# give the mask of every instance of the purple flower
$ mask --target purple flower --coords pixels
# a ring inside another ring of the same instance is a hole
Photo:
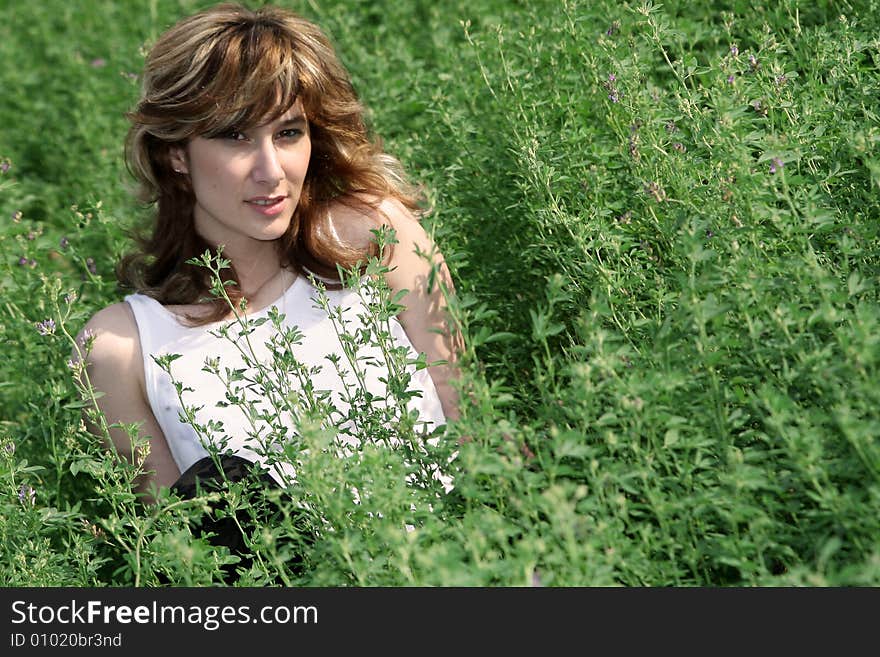
[[[609,73],[606,81],[602,82],[602,86],[608,91],[608,97],[614,104],[620,101],[620,93],[615,84],[616,76],[614,73]]]
[[[86,266],[88,270],[92,275],[97,274],[97,269],[95,261],[90,257],[86,259]]]
[[[784,162],[779,158],[773,158],[769,169],[769,173],[774,174],[780,169],[784,168]]]
[[[28,259],[23,256],[19,258],[18,263],[19,266],[26,266],[28,263]]]
[[[80,346],[85,347],[90,347],[92,342],[94,341],[95,336],[94,332],[90,329],[85,329],[80,335],[80,340],[78,340]]]
[[[728,76],[727,81],[728,84],[733,84],[735,80],[734,74],[733,76],[732,74]]]
[[[4,451],[7,456],[13,456],[15,452],[15,443],[10,441],[4,445]]]
[[[644,186],[645,193],[651,195],[655,201],[660,202],[664,201],[666,198],[665,192],[661,186],[655,181],[648,182]]]
[[[30,259],[27,261],[27,265],[32,268],[35,268],[37,265],[37,261],[34,259]]]
[[[730,51],[731,55],[735,57],[738,55],[739,51],[738,47],[735,43],[730,46]]]
[[[36,240],[37,234],[35,231],[29,231],[27,235],[27,239],[30,241]]]
[[[787,80],[786,76],[783,74],[778,76],[774,79],[778,87],[779,86],[784,85]]]
[[[56,326],[53,319],[50,318],[40,322],[35,323],[35,327],[40,335],[49,335],[54,334]]]
[[[753,71],[759,68],[759,63],[756,57],[752,54],[750,54],[749,57],[749,64],[752,70]]]
[[[0,164],[0,174],[5,174],[9,171],[11,167],[11,163],[8,159],[4,159]]]
[[[35,502],[35,498],[36,492],[34,488],[26,484],[22,484],[19,489],[18,494],[18,498],[21,503],[29,502],[32,506]]]
[[[69,245],[69,241],[67,237],[63,236],[59,241],[59,245],[62,250],[66,249]]]
[[[630,154],[633,158],[637,160],[640,158],[640,154],[638,146],[638,135],[630,136],[629,143],[629,150]]]

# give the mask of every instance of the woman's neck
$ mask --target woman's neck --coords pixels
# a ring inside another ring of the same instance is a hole
[[[249,249],[245,252],[237,252],[227,248],[223,249],[223,256],[232,262],[243,296],[252,302],[266,293],[272,292],[276,282],[284,271],[280,264],[277,252],[274,244],[267,242],[258,249]]]
[[[243,296],[247,299],[249,307],[260,308],[280,297],[291,281],[292,273],[276,264],[270,269],[262,267],[246,276],[236,269],[239,274],[239,281]]]

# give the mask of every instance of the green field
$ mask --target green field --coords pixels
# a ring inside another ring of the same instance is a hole
[[[404,484],[409,461],[394,450],[366,448],[359,459],[339,460],[319,449],[326,436],[306,432],[313,455],[282,517],[253,534],[253,563],[238,583],[308,586],[856,586],[880,584],[880,113],[880,3],[874,1],[664,2],[465,0],[281,1],[328,31],[369,110],[369,123],[427,192],[435,211],[425,220],[448,261],[458,288],[456,311],[468,345],[464,363],[462,420],[449,426],[444,451],[458,450],[450,495]],[[175,21],[209,2],[10,0],[0,10],[0,500],[0,586],[108,586],[203,585],[217,582],[228,554],[191,534],[205,504],[168,498],[145,509],[130,491],[136,469],[113,458],[80,422],[84,400],[67,365],[73,338],[93,311],[122,298],[113,273],[129,229],[148,216],[135,202],[122,158],[127,111],[136,100],[145,47]],[[230,508],[248,514],[251,499],[237,488],[228,494]],[[346,491],[361,490],[361,505]]]

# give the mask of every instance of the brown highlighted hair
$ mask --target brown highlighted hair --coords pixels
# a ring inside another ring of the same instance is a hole
[[[253,11],[236,4],[219,4],[182,20],[162,35],[149,52],[144,68],[141,99],[128,115],[131,125],[126,142],[126,165],[139,184],[139,199],[156,207],[150,235],[135,236],[137,248],[121,259],[116,271],[121,287],[145,293],[164,304],[192,304],[204,299],[210,288],[210,271],[185,261],[217,248],[195,233],[193,214],[195,199],[188,177],[172,171],[171,152],[196,135],[210,136],[275,120],[300,98],[309,122],[312,153],[300,200],[286,234],[277,241],[280,262],[301,274],[308,271],[331,281],[338,281],[337,264],[347,269],[378,254],[375,243],[366,251],[340,242],[328,225],[328,210],[335,203],[375,208],[382,199],[393,197],[418,214],[418,196],[407,182],[396,159],[383,152],[380,143],[367,133],[360,101],[327,36],[316,25],[287,10],[268,6]],[[217,321],[229,313],[224,300],[215,299],[210,314],[193,321],[204,323]],[[227,290],[235,303],[242,297],[237,285]],[[233,267],[223,273],[224,280],[237,280]]]

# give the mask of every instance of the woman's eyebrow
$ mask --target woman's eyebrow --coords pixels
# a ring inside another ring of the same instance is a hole
[[[286,125],[298,123],[302,123],[306,122],[306,118],[304,114],[299,113],[289,118],[283,119],[281,122],[282,125]]]

